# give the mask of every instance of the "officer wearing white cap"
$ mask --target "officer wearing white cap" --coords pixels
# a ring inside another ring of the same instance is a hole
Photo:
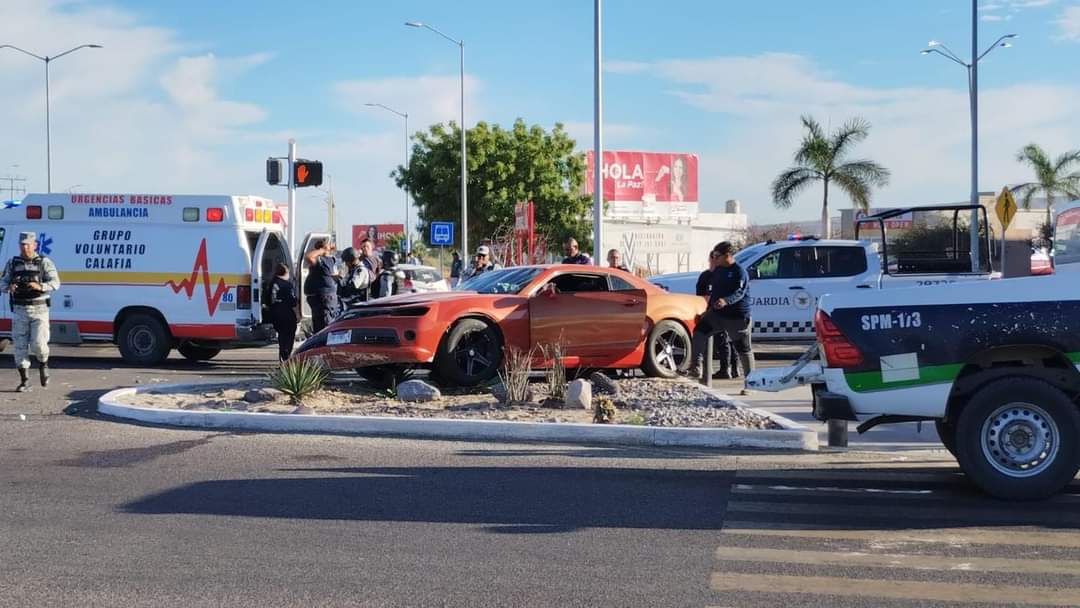
[[[463,283],[485,272],[498,268],[491,259],[490,247],[482,245],[477,248],[474,260],[474,264],[467,269],[463,275],[461,281]]]
[[[0,290],[9,294],[11,308],[14,314],[12,331],[14,344],[14,361],[20,377],[20,383],[16,390],[22,392],[29,390],[28,378],[31,353],[38,360],[40,383],[44,388],[49,382],[48,358],[50,293],[60,288],[59,276],[53,262],[36,251],[36,233],[23,231],[19,236],[20,253],[8,262],[0,279]]]

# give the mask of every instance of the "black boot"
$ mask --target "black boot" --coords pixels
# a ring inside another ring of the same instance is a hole
[[[40,383],[42,387],[47,387],[49,382],[50,375],[48,365],[48,363],[42,360],[39,364],[39,373]]]
[[[16,387],[16,392],[25,392],[29,390],[28,379],[29,376],[27,368],[18,367],[18,371],[20,378],[20,384]]]

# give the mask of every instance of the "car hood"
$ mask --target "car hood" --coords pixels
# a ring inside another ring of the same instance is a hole
[[[451,301],[476,298],[487,294],[479,294],[473,291],[441,291],[439,292],[430,292],[401,294],[367,301],[356,306],[356,309],[373,308],[381,308],[431,304],[446,301]]]

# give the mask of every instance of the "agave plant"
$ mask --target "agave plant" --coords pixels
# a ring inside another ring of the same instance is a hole
[[[293,358],[284,362],[268,374],[269,381],[274,388],[289,396],[293,404],[301,405],[304,399],[322,388],[328,375],[324,367],[316,361],[309,359],[299,359]]]
[[[503,366],[503,370],[498,373],[503,386],[505,403],[509,404],[528,401],[530,392],[529,385],[532,361],[532,353],[523,351],[517,348],[511,347],[506,350]]]

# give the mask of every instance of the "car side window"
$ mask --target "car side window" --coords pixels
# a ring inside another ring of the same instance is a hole
[[[560,275],[552,279],[550,283],[554,285],[559,293],[594,292],[609,291],[608,286],[607,277],[603,275],[587,274],[579,274],[576,273]]]
[[[766,255],[750,266],[750,275],[757,279],[778,279],[799,278],[803,276],[803,258],[805,254],[801,248],[782,248],[774,251]]]
[[[628,281],[620,277],[613,275],[608,275],[611,291],[622,291],[635,290],[638,289]]]
[[[810,262],[808,270],[810,270],[809,276],[826,277],[849,277],[865,273],[867,269],[867,263],[865,251],[860,247],[832,246],[815,247],[816,259]]]

